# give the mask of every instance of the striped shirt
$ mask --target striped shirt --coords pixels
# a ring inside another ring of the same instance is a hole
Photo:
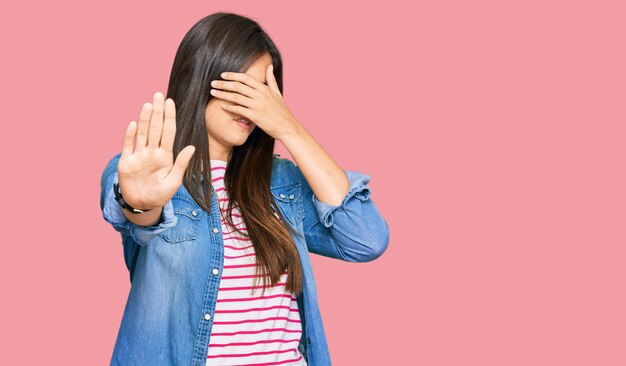
[[[277,285],[261,294],[262,278],[254,288],[253,279],[255,275],[255,252],[250,239],[238,234],[222,216],[221,221],[223,234],[224,256],[224,266],[218,293],[210,339],[206,366],[227,365],[278,365],[305,366],[306,362],[297,348],[302,335],[301,322],[295,295],[286,290],[287,270],[282,274]],[[227,161],[210,159],[212,182],[224,217],[227,209],[228,197],[224,187],[224,177]],[[245,233],[245,226],[237,206],[233,206],[233,223]]]

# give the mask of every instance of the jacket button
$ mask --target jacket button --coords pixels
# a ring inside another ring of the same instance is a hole
[[[210,320],[211,316],[209,313],[207,313],[204,315],[204,319],[206,320]]]
[[[197,212],[194,210],[193,209],[192,214],[194,217],[197,216]]]
[[[294,199],[295,196],[292,194],[289,196],[289,199]]]
[[[220,272],[219,271],[217,268],[214,268],[212,271],[213,274],[216,275]]]
[[[220,232],[219,231],[219,229],[217,228],[213,228],[213,232],[216,233]]]
[[[285,196],[285,195],[281,193],[279,196],[281,197],[279,198],[284,198]]]

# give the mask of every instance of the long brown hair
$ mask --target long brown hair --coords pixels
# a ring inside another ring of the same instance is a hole
[[[186,34],[180,44],[175,56],[168,85],[167,96],[175,101],[177,107],[176,116],[177,129],[174,146],[174,159],[185,146],[194,145],[196,150],[185,173],[183,184],[196,202],[207,212],[211,213],[211,174],[210,161],[207,130],[205,120],[205,109],[212,96],[209,92],[211,80],[220,79],[220,74],[225,71],[244,72],[257,58],[266,53],[271,55],[275,77],[282,95],[283,91],[282,59],[277,47],[263,29],[253,20],[237,14],[220,12],[208,15],[197,22]],[[296,294],[302,291],[302,269],[297,249],[290,232],[294,232],[276,205],[270,190],[270,183],[273,164],[275,139],[256,126],[243,145],[233,147],[224,177],[224,184],[229,196],[229,203],[225,219],[232,225],[232,207],[236,205],[242,214],[248,233],[235,228],[238,233],[249,237],[256,253],[256,285],[259,278],[263,278],[263,293],[268,286],[268,279],[272,287],[276,285],[284,271],[288,271],[286,289]],[[276,207],[277,218],[271,207]]]

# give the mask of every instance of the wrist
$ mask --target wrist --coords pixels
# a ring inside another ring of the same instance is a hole
[[[302,136],[306,131],[304,127],[297,121],[293,121],[289,129],[284,130],[281,134],[277,139],[283,144],[288,143],[292,140],[296,140]]]
[[[151,210],[154,208],[143,209],[139,209],[132,206],[127,202],[124,199],[122,195],[121,190],[118,183],[116,181],[113,186],[113,189],[116,200],[121,207],[134,214],[140,214]]]

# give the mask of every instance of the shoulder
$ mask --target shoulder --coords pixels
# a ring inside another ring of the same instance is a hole
[[[289,164],[294,165],[294,163],[289,159],[279,157],[282,155],[278,154],[274,154],[274,165],[284,165]]]
[[[121,152],[118,152],[118,153],[111,157],[108,162],[107,165],[107,166],[110,165],[117,164],[121,156]]]
[[[297,167],[293,161],[289,159],[280,157],[280,154],[274,154],[273,169],[272,175],[273,177],[273,185],[282,185],[282,184],[298,182],[299,178],[297,172]]]
[[[274,168],[277,168],[283,170],[287,173],[291,173],[291,174],[295,173],[298,168],[293,161],[287,158],[282,158],[281,159],[280,154],[274,154]]]
[[[121,151],[120,153],[118,153],[112,157],[107,161],[106,165],[102,171],[101,178],[101,184],[104,184],[107,179],[108,179],[116,173],[117,173],[117,168],[119,159],[121,155]]]
[[[121,156],[121,151],[110,158],[106,164],[105,168],[104,169],[104,174],[114,172],[112,171],[117,171],[117,167],[119,160]]]

